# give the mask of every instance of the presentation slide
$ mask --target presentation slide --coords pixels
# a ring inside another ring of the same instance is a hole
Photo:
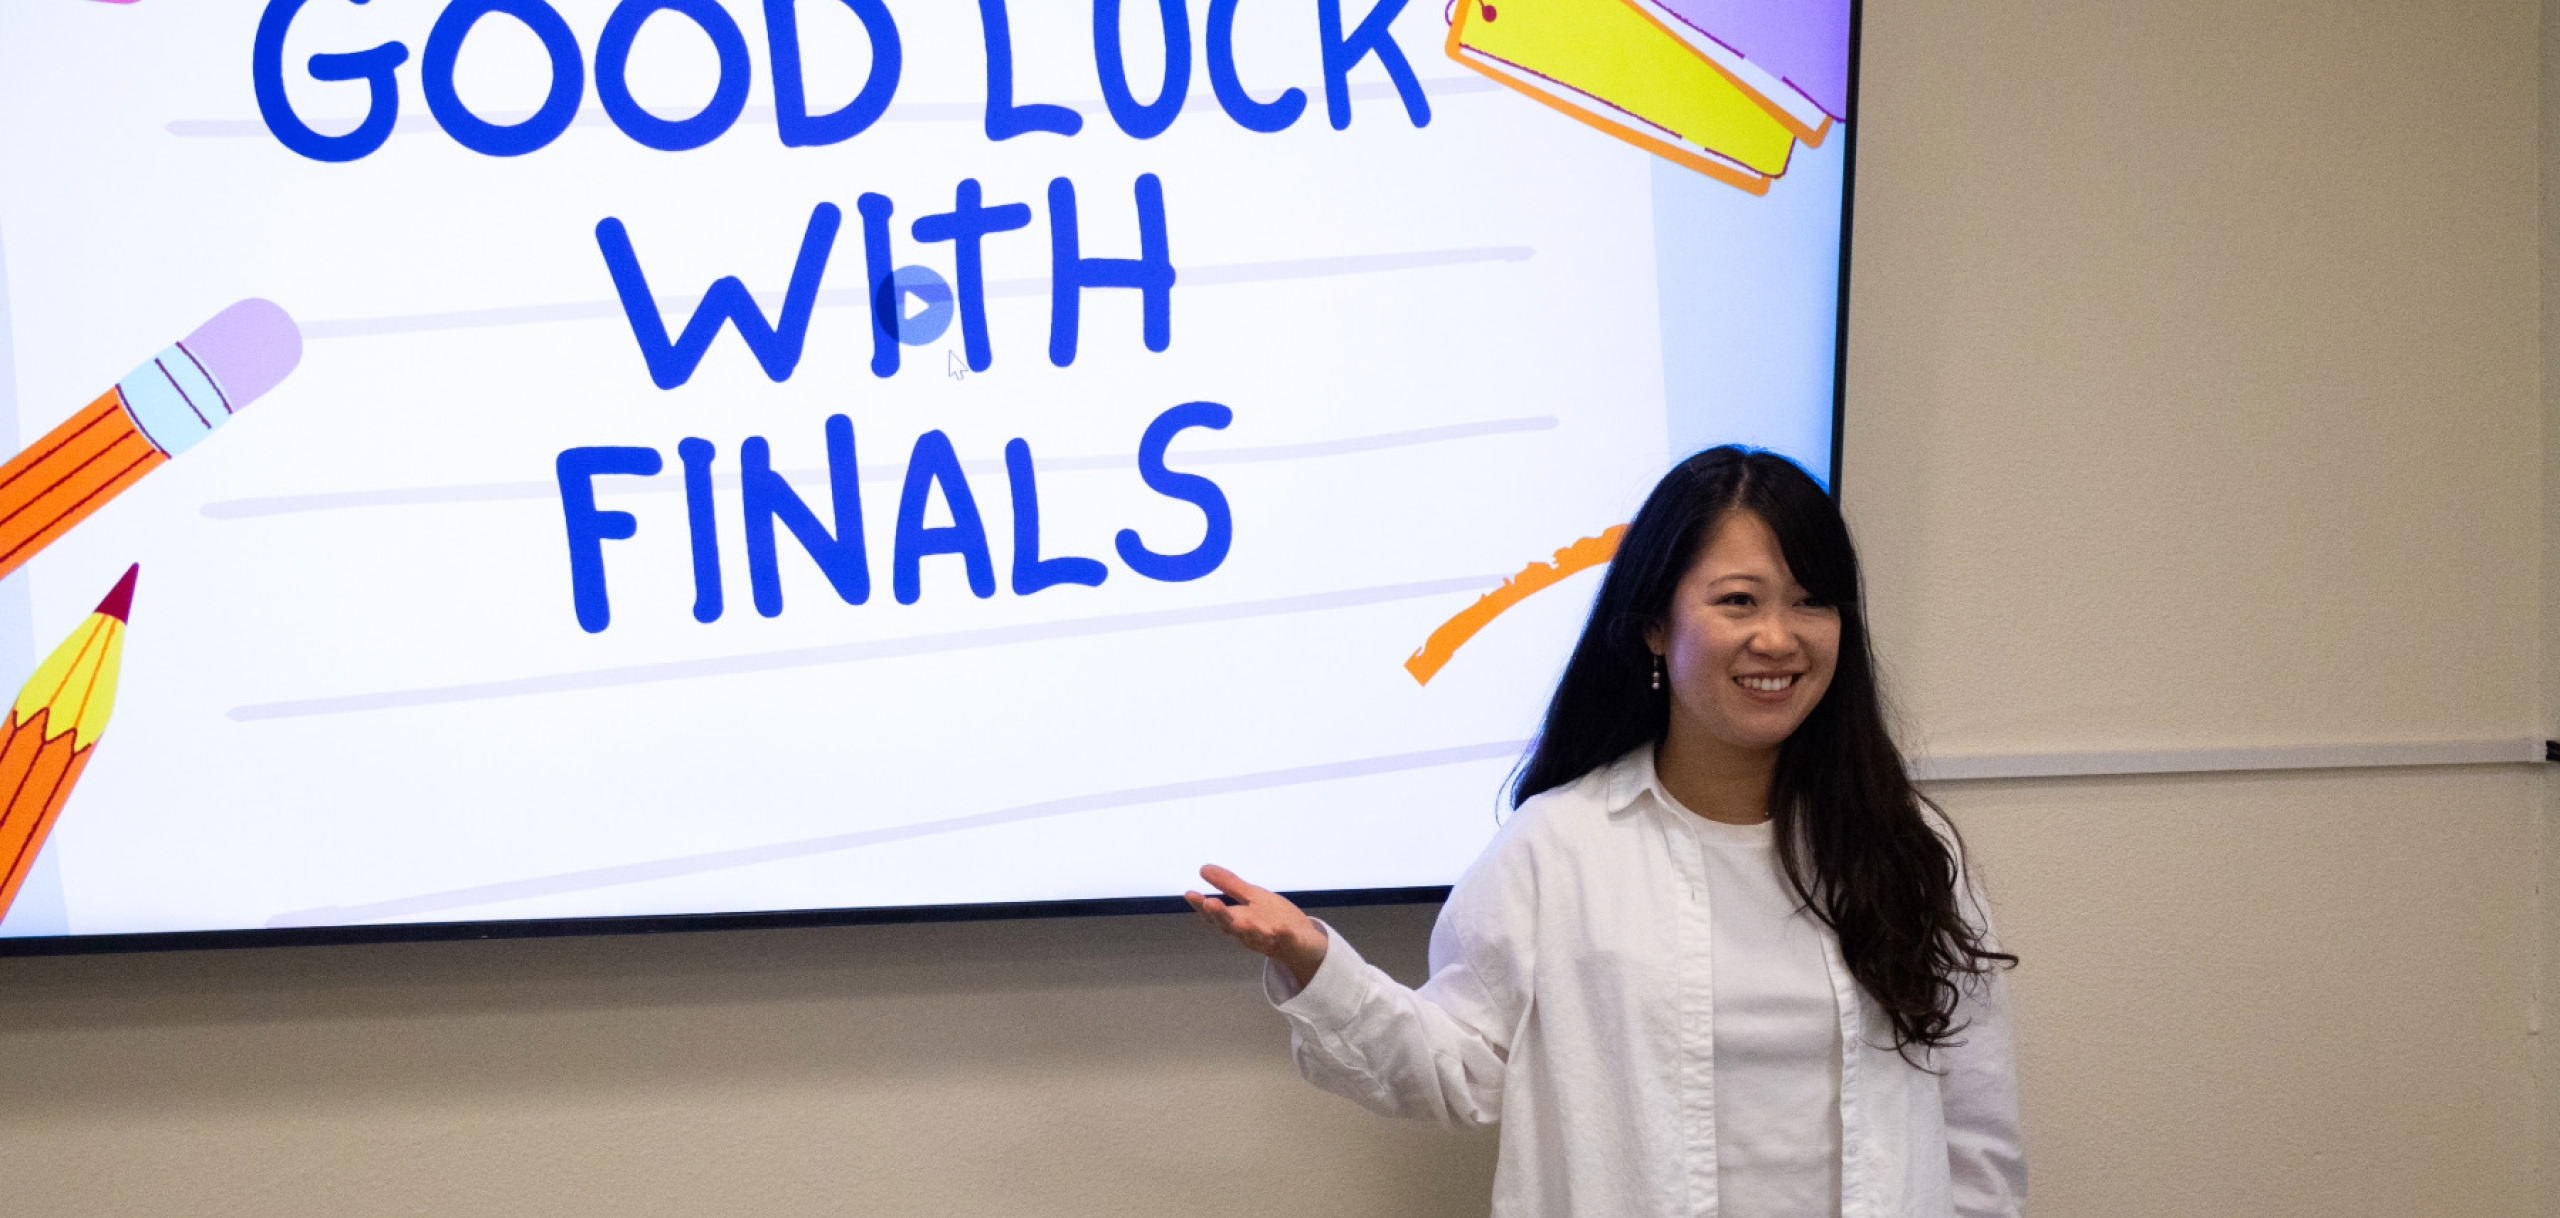
[[[1720,442],[1770,447],[1827,477],[1833,432],[1852,21],[1848,0],[214,0],[19,0],[0,8],[0,454],[0,728],[0,936],[85,936],[1171,897],[1208,861],[1291,892],[1448,885],[1481,849],[1623,524],[1671,462]]]

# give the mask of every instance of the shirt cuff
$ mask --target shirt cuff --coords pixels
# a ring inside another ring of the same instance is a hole
[[[1359,1007],[1367,968],[1366,962],[1341,934],[1318,919],[1316,924],[1326,932],[1330,944],[1315,974],[1303,989],[1298,988],[1288,970],[1274,961],[1265,959],[1264,986],[1267,1000],[1285,1016],[1321,1027],[1338,1027],[1347,1023]]]

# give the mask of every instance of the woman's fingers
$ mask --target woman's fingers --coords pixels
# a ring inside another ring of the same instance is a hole
[[[1201,918],[1215,928],[1223,932],[1229,931],[1235,908],[1224,903],[1218,896],[1187,892],[1185,898]]]
[[[1186,892],[1186,897],[1204,922],[1252,950],[1265,953],[1282,938],[1267,920],[1249,908],[1229,905],[1218,897]]]
[[[1313,963],[1307,956],[1319,961],[1323,953],[1321,933],[1298,907],[1285,898],[1248,883],[1223,867],[1203,866],[1199,874],[1219,891],[1211,895],[1187,890],[1184,898],[1205,922],[1249,950],[1280,961],[1296,974],[1312,974]]]
[[[1267,891],[1250,884],[1228,869],[1213,864],[1202,867],[1200,875],[1218,889],[1221,897],[1237,905],[1251,904],[1254,898],[1270,895]]]
[[[1202,919],[1223,933],[1239,937],[1253,928],[1243,907],[1228,904],[1220,896],[1186,893],[1185,897]]]

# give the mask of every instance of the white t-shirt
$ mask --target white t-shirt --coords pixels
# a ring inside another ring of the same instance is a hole
[[[1824,930],[1784,879],[1771,822],[1736,826],[1693,815],[1662,794],[1687,821],[1701,843],[1712,930],[1712,1009],[1716,1159],[1721,1218],[1833,1218],[1840,1213],[1840,1036],[1837,1003],[1823,947]]]

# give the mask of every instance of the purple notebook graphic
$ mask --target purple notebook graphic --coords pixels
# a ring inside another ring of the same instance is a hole
[[[1794,87],[1834,120],[1846,121],[1850,10],[1849,0],[1653,0],[1663,10]]]

